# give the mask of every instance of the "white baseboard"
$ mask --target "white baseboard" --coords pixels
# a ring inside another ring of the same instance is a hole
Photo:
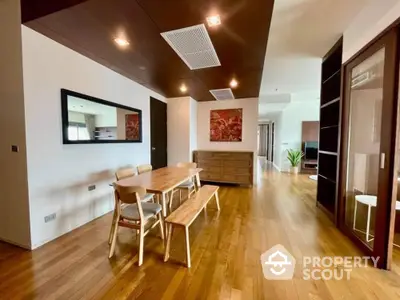
[[[274,163],[272,163],[274,168],[280,172],[281,172],[281,169]]]

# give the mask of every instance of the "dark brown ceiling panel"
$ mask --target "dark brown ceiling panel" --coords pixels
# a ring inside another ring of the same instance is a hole
[[[25,20],[29,20],[26,25],[72,49],[126,76],[167,97],[178,97],[183,96],[178,87],[184,83],[188,88],[188,94],[198,101],[215,100],[208,90],[229,87],[230,80],[234,77],[239,81],[239,87],[233,90],[235,97],[258,97],[274,0],[173,0],[103,0],[75,1],[22,0],[23,10],[26,16]],[[220,67],[195,70],[190,70],[159,33],[205,23],[206,16],[220,14],[222,23],[219,27],[207,28],[211,39],[221,63]],[[113,39],[121,35],[131,42],[128,48],[122,50],[115,45]],[[32,13],[26,13],[27,8],[35,8]],[[37,14],[40,18],[32,20]]]
[[[22,24],[38,18],[48,15],[53,13],[84,2],[85,0],[49,0],[45,1],[45,0],[40,1],[30,0],[20,0],[21,4],[21,14]]]

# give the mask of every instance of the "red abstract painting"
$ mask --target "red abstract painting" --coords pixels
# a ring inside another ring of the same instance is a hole
[[[225,109],[223,110],[211,110],[210,115],[210,141],[225,142],[242,142],[242,109]]]
[[[139,115],[137,114],[127,114],[129,115],[125,115],[125,128],[126,140],[139,140]]]

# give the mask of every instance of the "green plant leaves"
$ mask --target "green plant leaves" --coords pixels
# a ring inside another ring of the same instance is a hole
[[[304,156],[304,153],[300,150],[294,149],[290,149],[286,151],[288,152],[287,158],[291,164],[292,167],[296,167],[299,165],[300,165],[302,157]]]

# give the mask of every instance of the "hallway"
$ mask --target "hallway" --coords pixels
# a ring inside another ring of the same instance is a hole
[[[354,256],[363,255],[333,225],[329,219],[315,207],[316,182],[311,180],[305,175],[292,175],[278,172],[264,167],[257,186],[252,188],[240,187],[222,187],[220,195],[221,213],[217,213],[213,204],[209,205],[207,214],[201,214],[191,228],[192,267],[189,271],[182,264],[184,256],[183,232],[178,232],[172,242],[171,262],[163,263],[163,249],[161,241],[154,233],[149,235],[146,241],[143,267],[137,267],[137,253],[135,234],[127,229],[120,229],[115,258],[107,259],[108,248],[107,239],[111,218],[111,214],[98,219],[38,249],[31,253],[5,244],[0,244],[0,299],[7,299],[304,299],[399,299],[400,293],[398,273],[369,268],[357,268],[351,271],[351,280],[330,281],[316,280],[303,280],[301,261],[303,256]],[[290,281],[271,281],[264,279],[259,256],[275,244],[282,244],[297,260],[294,279]]]

